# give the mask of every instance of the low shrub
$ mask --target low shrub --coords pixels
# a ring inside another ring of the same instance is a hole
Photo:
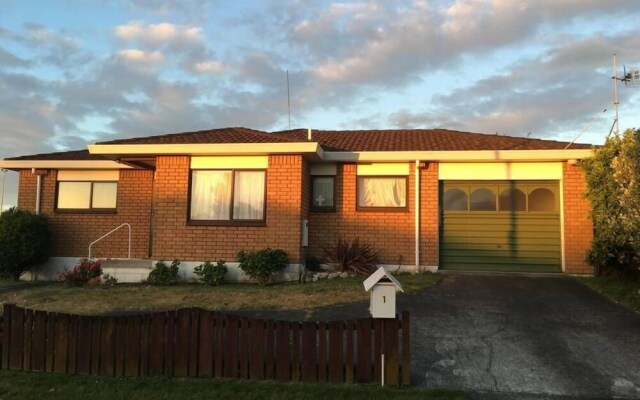
[[[284,269],[289,263],[287,253],[281,249],[275,249],[268,248],[253,252],[240,251],[237,255],[237,259],[243,272],[247,274],[252,279],[256,280],[259,284],[264,285],[268,283],[272,275]]]
[[[100,285],[101,281],[102,270],[100,260],[89,260],[84,258],[79,260],[75,267],[70,271],[64,271],[59,274],[59,280],[70,287],[95,286]]]
[[[329,264],[337,271],[344,272],[350,272],[362,276],[367,276],[374,272],[377,268],[379,252],[374,250],[372,246],[368,244],[360,244],[359,237],[350,242],[339,237],[334,246],[330,248],[322,248],[325,254],[325,261]]]
[[[101,282],[102,286],[111,287],[116,285],[118,281],[118,279],[116,277],[112,276],[109,274],[103,274]]]
[[[194,273],[198,276],[200,281],[210,286],[217,286],[223,284],[225,276],[228,270],[225,261],[219,260],[215,265],[208,261],[194,268]]]
[[[149,274],[146,282],[152,285],[164,286],[168,286],[176,284],[179,280],[179,269],[180,261],[176,259],[168,266],[164,261],[160,261],[156,263],[154,268]]]

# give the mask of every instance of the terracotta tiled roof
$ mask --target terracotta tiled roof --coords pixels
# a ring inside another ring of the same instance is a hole
[[[274,135],[267,132],[240,127],[233,127],[191,132],[187,132],[154,136],[143,137],[100,142],[97,144],[191,144],[214,143],[264,143],[293,142],[300,141],[295,138],[283,135]]]
[[[404,130],[350,130],[340,131],[312,130],[312,140],[321,143],[325,150],[334,151],[453,151],[476,150],[543,150],[564,149],[568,143],[559,141],[464,132],[442,129],[408,129]],[[290,131],[275,132],[271,135],[292,137],[300,140],[307,140],[307,129],[297,129]],[[570,149],[589,149],[593,145],[585,144],[571,144]]]
[[[91,155],[88,150],[76,150],[70,151],[49,153],[30,155],[28,155],[17,157],[6,158],[5,160],[12,160],[16,161],[23,160],[68,160],[72,161],[93,160],[104,160],[104,157],[97,155]]]
[[[545,150],[564,149],[568,143],[559,141],[455,131],[444,129],[401,129],[396,130],[348,130],[342,131],[312,130],[312,141],[319,142],[324,149],[330,151],[454,151],[477,150]],[[289,131],[267,132],[238,127],[189,132],[100,142],[98,144],[188,144],[221,143],[282,143],[307,141],[307,129],[297,129]],[[71,151],[7,158],[7,160],[100,160],[104,157],[89,154],[88,150]],[[571,144],[570,149],[588,149],[594,146],[588,144]]]

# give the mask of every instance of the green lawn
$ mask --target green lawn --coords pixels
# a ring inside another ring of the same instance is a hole
[[[149,378],[121,378],[77,376],[39,373],[24,373],[0,371],[0,399],[59,399],[63,400],[84,399],[99,400],[134,399],[138,400],[153,399],[187,399],[276,400],[351,399],[355,400],[390,399],[452,400],[467,398],[463,393],[449,390],[437,389],[389,388],[367,385],[319,385],[265,382],[200,379],[183,379],[159,377]]]
[[[591,277],[589,278],[581,278],[580,280],[588,286],[596,291],[601,293],[615,302],[623,305],[636,312],[640,312],[640,282],[620,278],[598,277]]]
[[[127,284],[106,288],[70,288],[58,283],[42,286],[26,286],[6,291],[0,291],[0,302],[11,302],[21,306],[50,311],[83,314],[98,314],[121,311],[139,311],[162,310],[196,306],[214,310],[302,309],[311,310],[318,307],[349,303],[368,300],[369,296],[363,289],[362,278],[339,278],[311,283],[292,283],[261,286],[250,284],[229,284],[216,287],[211,287],[200,284],[183,284],[170,287],[158,287],[141,284]],[[429,273],[411,275],[407,274],[398,276],[406,292],[411,293],[435,284],[442,279],[440,275]]]

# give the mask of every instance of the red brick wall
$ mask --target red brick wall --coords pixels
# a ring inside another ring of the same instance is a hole
[[[414,206],[415,194],[415,165],[411,163],[410,174],[408,178],[408,211],[398,212],[384,212],[356,211],[356,175],[357,169],[355,164],[338,165],[338,174],[336,178],[336,213],[310,212],[310,252],[320,258],[323,254],[322,247],[330,247],[340,236],[350,239],[357,237],[381,251],[381,262],[387,264],[397,264],[401,255],[403,265],[415,265],[415,210]],[[421,204],[420,233],[420,265],[437,266],[439,262],[439,231],[438,194],[439,188],[437,163],[428,163],[420,170],[420,200]]]
[[[408,181],[408,210],[398,211],[356,211],[356,177],[357,169],[356,164],[338,164],[338,173],[335,180],[336,188],[336,211],[331,213],[310,212],[310,246],[309,251],[315,256],[321,258],[324,254],[322,247],[331,248],[339,237],[350,240],[358,237],[361,243],[366,243],[371,245],[380,252],[380,263],[397,265],[401,256],[403,265],[415,265],[414,228],[414,178],[412,165]]]
[[[187,224],[189,168],[189,156],[158,157],[156,165],[156,178],[154,194],[153,247],[153,259],[207,260],[219,260],[234,261],[239,250],[253,251],[267,247],[284,249],[288,253],[291,263],[300,262],[300,243],[303,189],[302,184],[305,167],[302,155],[271,155],[268,160],[267,180],[266,226],[196,226]]]
[[[151,212],[152,171],[121,170],[118,186],[117,214],[67,213],[55,213],[55,198],[57,170],[42,171],[41,213],[48,219],[51,232],[52,247],[50,255],[66,257],[87,257],[89,244],[122,223],[130,223],[132,227],[132,257],[141,258],[148,258],[149,234],[149,227]],[[104,258],[111,257],[127,257],[128,235],[125,227],[107,238],[92,247],[92,256]],[[35,212],[37,178],[29,170],[21,170],[20,174],[18,208]]]
[[[587,264],[585,260],[587,251],[590,247],[593,237],[593,225],[589,216],[590,204],[584,195],[586,187],[586,183],[584,178],[584,174],[580,166],[563,163],[564,225],[565,259],[565,272],[577,274],[593,274],[593,268]]]

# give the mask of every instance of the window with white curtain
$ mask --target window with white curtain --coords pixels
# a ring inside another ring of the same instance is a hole
[[[378,177],[358,176],[357,187],[358,194],[357,205],[361,208],[405,208],[407,200],[406,187],[407,181],[406,177]]]
[[[335,184],[333,176],[312,176],[311,180],[312,186],[311,201],[312,209],[323,211],[323,210],[328,211],[335,209],[334,194],[335,193],[334,186]]]
[[[265,199],[265,171],[243,170],[192,170],[190,219],[197,221],[255,221],[264,219]]]
[[[93,210],[97,211],[104,210],[115,210],[117,202],[117,182],[101,182],[79,181],[58,181],[56,209],[61,211],[66,210]]]

